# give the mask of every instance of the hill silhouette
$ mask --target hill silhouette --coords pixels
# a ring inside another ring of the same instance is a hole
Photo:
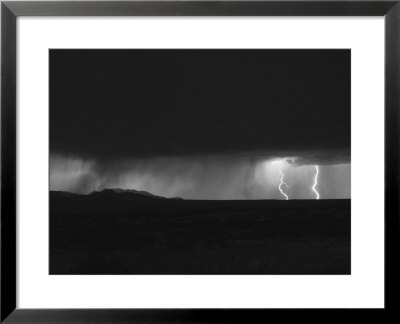
[[[52,210],[56,212],[73,212],[86,213],[110,211],[114,212],[119,211],[124,211],[151,206],[156,200],[158,204],[162,200],[179,200],[183,198],[168,198],[155,195],[145,191],[141,191],[130,189],[111,188],[93,192],[87,195],[78,194],[61,191],[50,191],[50,200]]]

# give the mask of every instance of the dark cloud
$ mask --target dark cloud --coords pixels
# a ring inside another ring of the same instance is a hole
[[[75,156],[85,160],[90,159],[103,163],[114,160],[147,159],[158,157],[242,155],[297,156],[296,164],[329,163],[350,160],[350,50],[50,50],[50,151],[65,156]]]
[[[347,164],[351,163],[351,157],[350,150],[343,149],[341,150],[336,150],[313,152],[299,152],[293,155],[297,157],[293,159],[288,158],[288,162],[298,166],[305,165],[328,165]]]

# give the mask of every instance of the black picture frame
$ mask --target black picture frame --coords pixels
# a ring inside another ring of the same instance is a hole
[[[400,1],[334,1],[330,0],[298,1],[276,1],[271,0],[251,1],[229,1],[72,1],[2,1],[1,6],[1,292],[1,306],[0,321],[7,323],[112,323],[171,322],[187,323],[208,322],[216,323],[236,322],[245,323],[264,322],[278,313],[281,321],[289,314],[309,320],[329,317],[338,320],[351,314],[381,321],[396,312],[397,306],[399,263],[399,186],[400,126]],[[305,310],[293,309],[274,310],[270,309],[213,309],[91,309],[16,309],[17,292],[16,269],[16,231],[17,183],[16,166],[17,162],[16,149],[16,50],[17,39],[16,20],[18,16],[384,16],[385,20],[385,305],[384,309],[366,310],[349,310],[339,309],[331,310],[309,309]]]

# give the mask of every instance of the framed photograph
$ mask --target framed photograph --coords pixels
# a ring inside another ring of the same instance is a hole
[[[257,316],[267,320],[273,311],[320,316],[321,309],[339,318],[345,309],[379,319],[395,311],[394,292],[398,289],[399,203],[399,142],[400,4],[396,1],[266,1],[26,1],[2,1],[1,11],[1,321],[7,323],[43,323],[254,322]]]

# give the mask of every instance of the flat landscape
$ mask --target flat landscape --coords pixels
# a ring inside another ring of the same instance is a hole
[[[350,200],[239,200],[185,200],[177,198],[166,199],[142,192],[117,190],[106,190],[87,195],[81,195],[54,191],[50,192],[50,274],[350,274],[350,237],[351,231]]]

